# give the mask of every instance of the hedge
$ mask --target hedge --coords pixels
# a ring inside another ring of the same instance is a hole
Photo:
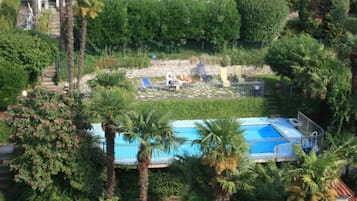
[[[262,98],[243,98],[241,99],[220,99],[198,100],[172,100],[150,101],[139,101],[134,103],[134,107],[138,110],[143,110],[146,108],[152,108],[159,111],[170,112],[173,119],[177,120],[190,119],[205,119],[224,118],[233,117],[231,118],[248,117],[259,117],[268,115],[268,103],[266,99]]]
[[[288,10],[287,2],[284,0],[237,0],[238,10],[242,17],[241,37],[243,41],[257,43],[266,43],[271,41],[278,36],[282,32],[284,27],[287,20]]]
[[[189,41],[198,41],[205,45],[211,45],[218,49],[224,48],[228,42],[239,38],[240,21],[240,17],[234,0],[216,0],[212,1],[188,0],[163,0],[159,1],[155,0],[104,0],[105,7],[102,13],[94,20],[88,19],[88,33],[87,37],[89,47],[96,52],[108,47],[113,50],[119,50],[126,51],[127,47],[140,48],[146,50],[150,47],[154,47],[162,49],[168,52],[172,52]]]

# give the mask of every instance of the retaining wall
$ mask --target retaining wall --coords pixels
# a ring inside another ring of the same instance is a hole
[[[127,74],[128,78],[143,77],[160,77],[165,76],[169,71],[176,75],[181,75],[185,73],[193,75],[198,73],[196,67],[197,63],[192,61],[188,60],[151,60],[151,66],[141,69],[133,69],[127,70]],[[262,74],[273,74],[273,73],[268,65],[260,66],[242,65],[242,74],[252,76]],[[205,67],[206,73],[209,75],[219,75],[221,66],[216,64],[206,64]],[[228,66],[228,75],[235,74],[235,66]]]

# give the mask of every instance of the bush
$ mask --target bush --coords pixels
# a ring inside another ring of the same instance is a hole
[[[271,41],[278,36],[283,29],[287,20],[288,11],[288,7],[286,1],[284,0],[237,0],[238,10],[242,17],[241,38],[242,40],[247,42],[262,43],[266,43]]]
[[[159,170],[155,170],[149,169],[149,183],[148,196],[149,200],[154,201],[161,200],[170,196],[178,196],[182,199],[181,195],[186,194],[188,189],[187,190],[187,185],[182,178],[176,174],[169,171],[163,169]],[[122,169],[116,169],[118,177],[118,186],[120,190],[120,196],[122,200],[137,200],[139,196],[139,184],[138,186],[139,179],[138,170],[126,169]]]
[[[346,23],[346,26],[348,30],[349,31],[354,34],[357,34],[357,17],[349,17]]]
[[[174,116],[175,120],[188,119],[211,119],[226,118],[230,117],[234,118],[245,117],[254,117],[267,116],[268,112],[267,105],[267,100],[260,98],[246,98],[242,99],[221,99],[199,100],[173,100],[151,101],[147,101],[137,102],[133,105],[139,110],[144,110],[147,108],[152,108],[158,111],[168,112],[168,111],[175,115]]]
[[[286,76],[293,80],[294,76],[293,70],[293,66],[299,66],[304,65],[305,58],[310,58],[310,60],[313,58],[322,58],[324,54],[323,51],[323,46],[319,42],[308,35],[300,35],[289,38],[286,38],[279,40],[274,43],[269,47],[268,52],[265,58],[266,64],[270,65],[273,71],[282,76]],[[318,62],[317,60],[314,62]]]
[[[350,0],[350,13],[355,14],[357,13],[357,0]]]
[[[8,61],[15,63],[19,65],[29,73],[30,82],[34,82],[37,80],[38,76],[42,69],[46,67],[53,62],[54,57],[57,55],[57,50],[56,45],[50,42],[52,40],[45,38],[45,35],[39,35],[32,33],[21,31],[12,31],[14,32],[0,33],[0,57],[1,57]]]
[[[230,40],[235,40],[239,39],[239,33],[241,25],[241,21],[240,16],[236,8],[237,6],[234,0],[225,0],[223,1],[212,1],[206,5],[208,6],[207,10],[208,14],[205,29],[204,39],[211,44],[218,50],[222,50],[226,49],[227,45]]]
[[[150,171],[149,178],[150,183],[148,192],[150,200],[155,201],[160,200],[173,196],[181,197],[181,195],[185,194],[188,189],[187,185],[183,183],[183,179],[174,175],[170,174],[166,172],[156,171],[158,172]]]
[[[129,68],[127,69],[134,68],[141,68],[148,67],[150,64],[150,60],[148,56],[141,54],[137,54],[139,55],[124,55],[117,58],[118,62],[118,67],[123,68]]]
[[[0,110],[5,109],[7,106],[12,104],[23,89],[27,86],[28,82],[28,73],[19,66],[19,65],[3,60],[0,57]]]
[[[2,31],[8,31],[13,30],[16,25],[16,20],[18,15],[18,11],[20,7],[20,0],[2,0],[0,4],[0,26]]]
[[[264,59],[266,54],[268,50],[266,47],[260,48],[238,47],[240,48],[233,48],[230,50],[223,51],[225,52],[223,53],[230,56],[232,65],[251,65],[262,66],[266,63]]]
[[[129,35],[128,28],[127,5],[127,2],[122,0],[104,0],[104,8],[100,15],[94,19],[89,18],[87,28],[87,41],[88,49],[100,54],[100,50],[107,48],[112,50],[116,50],[125,49],[125,45],[129,42],[128,39]]]
[[[327,14],[326,12],[324,22],[322,29],[323,27],[323,31],[324,39],[325,39],[329,42],[337,42],[343,38],[347,30],[346,29],[346,24],[348,20],[348,12],[350,7],[349,3],[351,2],[348,0],[332,0],[330,10]]]
[[[240,17],[236,8],[236,4],[234,0],[209,1],[183,0],[164,0],[160,1],[154,0],[130,0],[132,1],[121,0],[117,1],[109,0],[104,1],[105,6],[103,12],[94,20],[88,20],[88,45],[95,51],[100,52],[100,49],[108,48],[112,50],[121,50],[126,53],[126,47],[148,51],[150,47],[158,48],[170,52],[176,52],[180,46],[184,45],[189,41],[197,41],[211,45],[217,49],[224,49],[231,40],[239,39]]]
[[[9,122],[13,132],[9,139],[15,146],[15,151],[14,158],[9,161],[10,168],[15,174],[15,181],[19,183],[23,183],[30,186],[35,190],[43,190],[53,182],[53,176],[63,172],[72,173],[74,155],[78,149],[79,136],[76,133],[76,126],[73,121],[76,114],[71,111],[71,98],[62,96],[40,90],[36,90],[29,93],[27,97],[20,99],[18,103],[9,109]]]

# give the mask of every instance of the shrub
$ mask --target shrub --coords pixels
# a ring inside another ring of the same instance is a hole
[[[34,189],[38,189],[43,190],[53,182],[52,176],[63,172],[72,173],[74,154],[78,149],[79,136],[75,134],[76,132],[76,126],[73,121],[75,115],[68,104],[71,101],[69,97],[65,97],[39,90],[29,93],[27,97],[19,100],[18,104],[10,108],[9,113],[9,122],[13,132],[9,139],[15,146],[15,157],[9,161],[10,168],[15,174],[15,182],[24,183],[30,186]]]
[[[187,194],[187,185],[182,178],[181,175],[179,176],[175,173],[162,169],[158,170],[154,170],[150,169],[149,172],[149,181],[150,181],[148,193],[149,200],[156,201],[161,200],[170,196],[178,196],[182,199],[181,195]],[[137,200],[139,196],[139,186],[138,184],[139,180],[139,176],[137,170],[127,169],[123,168],[119,169],[120,168],[116,169],[118,177],[118,186],[120,190],[121,198],[123,200]]]
[[[104,8],[100,15],[94,19],[88,18],[87,35],[87,42],[89,50],[92,50],[98,53],[102,49],[108,48],[112,50],[118,50],[124,48],[128,41],[128,29],[127,6],[127,1],[119,0],[104,0]]]
[[[18,15],[18,11],[20,7],[20,0],[2,0],[4,1],[0,1],[0,26],[2,31],[8,31],[13,30],[16,25],[16,20]]]
[[[350,0],[350,13],[354,14],[357,13],[357,0]]]
[[[118,67],[123,68],[129,68],[127,69],[134,68],[141,68],[148,67],[150,64],[150,60],[146,55],[142,54],[137,54],[135,55],[124,55],[117,58],[118,62]]]
[[[237,6],[234,0],[226,0],[222,1],[210,1],[210,3],[207,3],[208,8],[207,9],[207,20],[206,24],[205,29],[204,39],[211,44],[218,50],[222,50],[226,49],[229,40],[235,40],[239,39],[239,33],[241,25],[241,21],[240,16],[236,8]]]
[[[346,26],[348,30],[349,31],[354,34],[357,34],[357,18],[355,17],[349,17],[346,23]]]
[[[130,81],[126,79],[125,72],[121,71],[110,72],[100,71],[102,72],[98,72],[98,73],[95,80],[92,80],[90,83],[91,87],[101,86],[106,88],[110,88],[117,87],[126,89],[129,91],[135,91],[134,87]]]
[[[30,82],[36,81],[41,70],[46,67],[53,62],[53,60],[57,53],[57,49],[55,44],[49,42],[51,39],[46,39],[44,35],[32,34],[28,32],[18,31],[12,31],[14,32],[0,33],[0,57],[4,58],[5,60],[10,61],[19,65],[29,73]]]
[[[49,27],[49,23],[51,15],[50,13],[46,12],[42,12],[41,15],[38,20],[38,31],[44,33],[49,33],[50,31]]]
[[[100,52],[100,49],[108,48],[114,50],[123,50],[125,53],[127,47],[147,51],[149,47],[159,48],[169,52],[177,51],[180,46],[184,45],[189,41],[198,41],[212,45],[217,49],[224,49],[229,41],[239,39],[240,17],[236,8],[236,4],[234,0],[209,1],[202,1],[182,0],[178,1],[172,0],[164,0],[160,1],[154,0],[133,0],[129,1],[121,0],[117,1],[109,0],[105,0],[105,7],[102,14],[94,20],[88,20],[88,45],[94,50]]]
[[[28,77],[28,73],[24,70],[18,65],[4,60],[0,59],[0,110],[5,109],[8,105],[12,104],[23,89],[27,86],[28,82],[27,83]]]
[[[175,176],[175,175],[164,172],[156,171],[158,172],[151,171],[149,175],[149,180],[150,182],[148,194],[149,194],[150,200],[162,200],[163,198],[167,198],[171,196],[176,196],[181,197],[181,195],[185,194],[188,189],[188,185],[184,184],[182,178]]]
[[[322,35],[324,39],[328,42],[335,43],[342,39],[344,36],[347,30],[346,24],[348,20],[349,3],[351,1],[347,0],[330,0],[330,4],[327,12],[323,13],[321,26],[318,28],[322,29]]]
[[[144,110],[147,108],[152,108],[158,111],[171,112],[176,120],[187,119],[209,119],[226,118],[230,117],[234,118],[245,117],[252,117],[267,116],[268,112],[267,107],[267,100],[260,98],[245,98],[243,99],[221,99],[199,100],[173,100],[151,101],[145,101],[135,102],[134,106],[139,110]]]
[[[251,65],[262,66],[266,63],[264,59],[268,49],[268,48],[265,47],[261,48],[238,47],[240,48],[233,48],[229,50],[224,51],[224,54],[226,54],[230,56],[232,65]]]
[[[305,58],[322,58],[324,54],[323,46],[319,42],[308,35],[299,35],[290,38],[286,38],[279,40],[275,42],[270,46],[267,54],[265,58],[266,63],[271,66],[272,70],[276,72],[277,74],[282,76],[286,76],[293,80],[294,76],[293,69],[294,64],[299,66],[304,65]],[[316,59],[315,62],[319,62]]]
[[[242,17],[241,38],[243,41],[261,43],[266,43],[271,41],[278,36],[283,29],[287,20],[288,10],[287,4],[285,0],[237,0],[238,10]]]

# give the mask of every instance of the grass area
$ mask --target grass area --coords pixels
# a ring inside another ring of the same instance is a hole
[[[171,113],[173,119],[177,120],[190,119],[205,119],[228,118],[253,117],[259,117],[268,115],[268,104],[266,98],[243,98],[239,99],[217,99],[195,100],[171,100],[149,101],[139,101],[134,103],[134,107],[138,110],[144,110],[149,107],[158,111],[162,111]]]

